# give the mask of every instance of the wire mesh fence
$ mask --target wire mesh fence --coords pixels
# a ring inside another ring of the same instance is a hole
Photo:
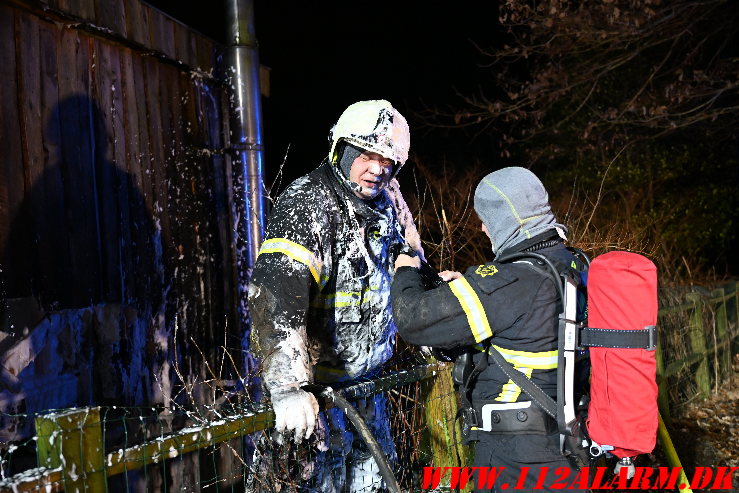
[[[35,419],[36,436],[21,443],[4,444],[0,450],[0,491],[246,491],[254,493],[304,491],[350,491],[363,492],[386,491],[382,476],[368,446],[368,441],[347,418],[346,410],[325,401],[318,427],[309,439],[295,444],[288,435],[282,439],[273,433],[274,415],[268,406],[251,402],[232,402],[227,405],[205,409],[121,408],[117,407],[70,409],[37,416],[12,416],[17,419]],[[407,370],[392,370],[374,379],[360,382],[335,391],[347,399],[367,424],[403,491],[422,490],[423,467],[467,460],[464,447],[455,447],[459,434],[455,431],[456,395],[449,379],[449,366],[444,364],[422,364]]]
[[[37,414],[1,413],[3,428],[34,428],[33,437],[20,441],[0,443],[0,491],[128,491],[132,492],[205,491],[243,491],[256,493],[306,491],[349,491],[364,492],[385,491],[386,484],[370,443],[376,441],[376,452],[386,460],[402,491],[428,491],[424,486],[424,468],[431,466],[464,466],[472,463],[471,450],[460,443],[457,394],[451,381],[451,364],[425,361],[418,351],[400,344],[383,374],[332,389],[350,403],[342,404],[322,388],[312,388],[322,405],[318,427],[310,438],[296,444],[290,436],[280,437],[274,433],[274,415],[268,404],[253,401],[243,389],[219,390],[221,396],[200,404],[193,398],[172,406],[75,408]],[[731,373],[738,331],[737,283],[731,283],[718,288],[661,293],[659,376],[662,411],[678,408],[717,388]],[[347,407],[353,408],[370,430],[369,437],[350,421]],[[186,393],[194,397],[200,391],[191,388]]]
[[[733,355],[737,353],[737,337],[739,333],[739,323],[737,282],[732,282],[711,289],[696,287],[689,290],[664,290],[659,297],[661,306],[659,319],[660,353],[661,360],[658,375],[663,410],[680,411],[684,406],[718,391],[722,383],[733,376]]]

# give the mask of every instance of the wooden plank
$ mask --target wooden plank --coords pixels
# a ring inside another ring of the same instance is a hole
[[[212,224],[213,231],[212,236],[215,244],[211,248],[211,253],[214,257],[213,265],[218,266],[218,275],[214,282],[214,298],[221,300],[221,306],[217,309],[231,319],[230,330],[238,329],[231,312],[236,303],[233,296],[233,271],[231,263],[231,226],[229,199],[230,188],[228,184],[226,162],[223,155],[216,153],[224,147],[222,119],[229,116],[223,114],[224,108],[220,103],[224,97],[223,89],[206,80],[199,80],[194,83],[196,110],[199,117],[198,135],[200,147],[215,152],[204,159],[203,167],[209,170],[211,177],[211,201],[213,209]],[[241,340],[235,331],[236,340]]]
[[[716,331],[717,339],[719,343],[726,340],[729,336],[727,309],[727,301],[721,301],[715,305],[714,311],[715,315]],[[732,374],[732,368],[731,353],[729,349],[724,349],[716,352],[718,352],[718,368],[716,370],[719,374],[719,380],[723,380]],[[723,299],[725,295],[725,288],[719,288],[713,291],[712,295]]]
[[[127,37],[127,27],[125,5],[123,1],[119,0],[114,1],[106,0],[93,0],[95,5],[96,21],[97,24],[125,38]]]
[[[168,151],[165,147],[165,137],[162,124],[162,104],[160,96],[160,62],[154,58],[148,57],[142,61],[145,72],[145,89],[146,107],[148,111],[147,120],[147,127],[150,140],[150,165],[148,172],[151,177],[152,183],[151,187],[153,206],[152,213],[159,227],[159,241],[161,245],[161,257],[157,260],[163,263],[164,275],[167,280],[172,273],[171,264],[167,259],[171,255],[171,232],[169,216],[168,195],[165,168],[165,162]]]
[[[150,291],[152,284],[151,279],[155,274],[153,261],[154,255],[151,240],[153,232],[153,224],[144,198],[143,185],[145,172],[142,166],[142,156],[148,153],[148,135],[144,132],[146,140],[142,142],[142,128],[146,128],[145,113],[140,113],[138,99],[143,100],[143,84],[137,84],[136,78],[141,79],[143,72],[135,73],[133,59],[135,55],[129,49],[122,49],[120,58],[121,68],[121,89],[124,118],[123,122],[126,146],[128,198],[130,243],[128,247],[132,261],[131,284],[132,294],[139,302],[139,306],[143,309],[145,305],[149,305],[152,298]],[[143,121],[139,120],[143,115]]]
[[[42,449],[38,458],[46,459],[56,467],[61,465],[63,472],[65,491],[90,491],[101,492],[106,491],[106,480],[104,447],[101,418],[99,408],[82,408],[36,418],[37,426],[49,433],[39,442]],[[62,443],[55,444],[56,440]]]
[[[105,462],[108,466],[106,470],[108,477],[125,471],[143,467],[148,464],[156,463],[216,444],[269,428],[274,424],[274,414],[272,410],[264,410],[254,413],[250,413],[228,420],[211,423],[202,427],[181,430],[173,434],[144,444],[113,452],[107,455]]]
[[[120,263],[119,268],[122,276],[121,299],[127,302],[133,299],[136,280],[134,276],[132,242],[132,226],[130,207],[130,193],[133,188],[129,171],[129,152],[127,152],[127,138],[124,121],[129,117],[125,112],[123,102],[123,84],[120,59],[121,52],[127,48],[106,44],[104,50],[107,54],[106,66],[110,73],[111,89],[112,118],[110,122],[113,139],[113,160],[115,164],[115,181],[118,216],[119,252]]]
[[[471,459],[469,447],[465,447],[461,442],[461,429],[460,422],[456,420],[458,405],[451,374],[453,365],[447,365],[441,369],[437,375],[425,386],[427,390],[424,394],[424,419],[428,426],[428,439],[434,464],[453,464],[457,462],[457,457],[464,463]],[[456,437],[456,441],[453,441],[452,437]]]
[[[703,303],[700,294],[696,293],[689,293],[687,298],[693,305],[689,330],[689,338],[691,345],[692,352],[696,354],[704,355],[704,357],[698,364],[695,375],[695,379],[699,395],[704,398],[710,396],[710,379],[707,360],[705,355],[707,354],[704,328],[703,323]]]
[[[29,254],[31,246],[29,230],[29,220],[22,206],[25,193],[24,167],[28,159],[29,141],[22,129],[26,117],[24,101],[28,99],[28,93],[38,93],[38,83],[24,91],[18,92],[25,87],[17,82],[21,74],[16,71],[18,64],[21,71],[25,68],[23,62],[17,63],[17,57],[22,57],[23,53],[20,49],[27,38],[32,45],[26,49],[38,51],[38,34],[28,36],[27,29],[22,33],[18,33],[18,39],[16,44],[16,15],[20,13],[6,5],[0,5],[0,88],[0,104],[3,110],[3,116],[0,120],[0,160],[0,262],[2,269],[0,276],[4,284],[4,296],[11,298],[27,296],[31,293],[30,278],[29,273],[33,264],[33,256]],[[10,332],[13,321],[9,320],[6,329]],[[37,166],[40,159],[36,158]]]
[[[96,151],[95,160],[97,194],[99,202],[99,210],[103,288],[105,301],[117,301],[122,300],[120,264],[120,214],[118,208],[118,191],[115,142],[113,88],[118,82],[110,68],[111,49],[106,43],[98,39],[93,39],[95,66],[93,73],[93,81],[94,101],[100,111],[100,119],[96,122],[95,143]]]
[[[191,33],[192,31],[178,22],[173,22],[173,35],[175,56],[177,60],[188,66],[192,66],[193,60],[193,49]]]
[[[175,38],[174,27],[176,22],[166,15],[160,14],[163,18],[161,37],[161,44],[163,53],[169,57],[176,60],[177,56],[175,50]]]
[[[43,119],[40,106],[41,96],[41,84],[39,62],[40,57],[39,34],[39,20],[28,13],[18,12],[17,18],[18,53],[20,62],[19,67],[18,80],[20,84],[21,126],[23,134],[23,151],[25,164],[27,168],[25,184],[25,188],[30,189],[31,185],[43,174],[45,157],[42,147],[38,145],[43,134]]]
[[[126,28],[129,39],[134,42],[146,47],[150,46],[149,25],[149,16],[150,8],[142,4],[141,0],[124,0],[124,4],[126,19]]]
[[[146,11],[148,22],[149,34],[148,32],[149,45],[148,43],[149,48],[160,53],[164,53],[162,34],[164,22],[163,14],[155,8],[145,5],[143,7]]]
[[[241,278],[242,270],[238,264],[237,250],[240,239],[238,231],[233,226],[237,220],[234,193],[236,186],[234,179],[236,166],[230,153],[226,151],[222,157],[222,176],[225,181],[224,185],[226,209],[223,213],[226,223],[226,228],[223,233],[227,239],[224,243],[224,249],[227,249],[227,259],[230,277],[229,279],[228,292],[224,293],[224,298],[230,302],[231,314],[233,318],[229,334],[234,341],[249,340],[248,333],[251,327],[248,312],[247,302],[241,294],[242,282],[247,280]],[[224,89],[217,101],[220,108],[220,130],[216,148],[226,149],[231,145],[230,112],[230,101]]]
[[[66,222],[65,211],[64,185],[62,177],[62,163],[61,128],[62,122],[59,115],[58,54],[60,39],[60,29],[53,24],[42,21],[39,25],[40,61],[41,114],[44,120],[43,135],[41,140],[44,152],[44,168],[41,175],[35,178],[31,192],[31,212],[33,219],[34,235],[37,241],[39,263],[37,274],[43,297],[49,303],[58,302],[57,308],[65,308],[70,306],[72,294],[65,284],[70,275],[70,251],[65,226]]]
[[[733,354],[739,353],[739,337],[735,337],[739,330],[739,283],[733,281],[728,283],[724,286],[726,299],[727,322],[728,326],[733,342],[729,347],[730,352]]]
[[[149,30],[150,44],[151,48],[164,54],[173,59],[176,57],[174,46],[174,30],[173,21],[167,16],[160,11],[154,8],[149,8]]]
[[[68,14],[90,21],[95,21],[95,9],[94,0],[55,0],[56,6],[59,10]]]
[[[193,291],[196,253],[192,239],[191,230],[199,226],[193,222],[193,205],[189,199],[190,179],[188,164],[185,159],[182,129],[181,97],[179,85],[180,72],[174,67],[162,64],[160,68],[160,93],[162,109],[162,132],[167,142],[167,152],[165,166],[165,173],[169,199],[167,214],[170,218],[173,251],[172,265],[177,267],[174,283],[178,297],[176,302],[179,319],[188,322],[180,325],[178,335],[180,347],[193,336],[198,337],[195,328],[199,321],[197,317],[199,299]],[[192,358],[188,358],[187,363],[192,365],[192,360],[200,360],[194,353]],[[190,366],[186,372],[191,373],[195,368]]]
[[[97,202],[95,176],[96,172],[94,155],[95,121],[101,118],[90,97],[90,72],[92,60],[90,54],[90,38],[76,30],[65,29],[61,34],[59,74],[60,115],[62,144],[62,169],[65,192],[65,216],[70,219],[66,225],[69,237],[71,274],[69,280],[69,288],[73,290],[74,306],[83,306],[92,302],[99,302],[102,296],[99,227],[97,217]]]
[[[194,40],[195,51],[194,58],[194,67],[206,73],[212,73],[215,65],[215,51],[213,42],[208,38],[198,33],[190,33]]]
[[[138,154],[136,158],[138,171],[132,167],[135,182],[142,194],[147,214],[147,218],[151,219],[154,208],[151,163],[151,140],[149,132],[147,99],[145,82],[146,76],[143,58],[132,52],[131,56],[126,58],[126,63],[130,62],[130,81],[127,77],[125,82],[129,96],[133,99],[134,106],[129,111],[135,111],[136,132],[138,143]]]
[[[655,352],[656,364],[656,370],[658,385],[658,409],[665,415],[667,420],[669,421],[671,417],[671,412],[669,406],[669,396],[668,391],[669,387],[668,378],[665,374],[664,362],[662,350],[662,343],[658,342]]]
[[[659,380],[663,381],[669,377],[676,375],[687,367],[691,366],[701,361],[705,361],[708,356],[710,351],[719,350],[730,347],[732,341],[731,339],[727,339],[707,348],[703,353],[692,353],[678,360],[672,361],[666,366],[662,374],[657,376]]]
[[[188,123],[186,141],[193,164],[193,173],[197,182],[194,191],[199,208],[199,220],[201,224],[197,243],[201,251],[198,256],[205,289],[204,296],[204,318],[203,322],[207,335],[204,347],[210,348],[209,357],[215,360],[218,345],[216,341],[221,331],[219,327],[223,319],[224,309],[220,301],[224,272],[219,267],[220,255],[217,216],[215,201],[216,193],[211,159],[200,150],[206,147],[204,139],[204,130],[207,125],[208,115],[204,114],[200,98],[203,82],[181,74],[181,83],[188,96],[185,100],[184,110]]]

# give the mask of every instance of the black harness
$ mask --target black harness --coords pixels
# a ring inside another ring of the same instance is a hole
[[[477,433],[510,434],[545,434],[560,433],[561,452],[576,468],[586,466],[603,453],[602,449],[589,438],[585,425],[587,414],[587,395],[575,402],[575,366],[590,346],[604,347],[641,348],[652,350],[656,347],[656,328],[652,325],[642,330],[622,331],[585,327],[585,322],[577,320],[575,300],[579,283],[570,270],[559,271],[548,258],[531,250],[504,255],[498,262],[510,262],[516,260],[533,260],[531,264],[553,280],[560,298],[560,312],[558,323],[557,401],[553,399],[522,373],[517,370],[493,347],[490,338],[484,344],[484,352],[477,364],[473,364],[473,353],[469,350],[456,358],[452,375],[459,392],[461,407],[457,415],[462,418],[462,436],[464,443],[475,440]],[[471,403],[470,392],[476,378],[488,365],[488,357],[529,397],[530,401],[503,404],[494,400]],[[571,252],[589,266],[589,259],[582,251],[569,248]]]

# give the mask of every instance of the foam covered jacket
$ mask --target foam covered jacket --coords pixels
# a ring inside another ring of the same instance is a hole
[[[556,399],[557,332],[560,303],[556,289],[544,266],[533,265],[534,259],[526,259],[508,263],[491,262],[469,268],[463,277],[426,292],[417,269],[409,267],[398,268],[392,287],[392,298],[399,334],[409,343],[449,349],[467,346],[475,346],[474,362],[479,362],[484,342],[491,338],[492,343],[515,368],[522,372],[549,395]],[[471,394],[473,405],[480,400],[494,400],[502,402],[529,401],[529,397],[510,381],[491,360],[474,383]],[[554,246],[536,251],[551,260],[559,271],[581,266],[561,242]],[[551,231],[522,244],[517,250],[557,234]]]
[[[389,299],[393,259],[390,252],[392,244],[404,242],[395,207],[386,189],[370,201],[357,199],[345,186],[337,169],[326,161],[314,171],[292,183],[280,196],[271,214],[267,233],[254,269],[249,290],[249,305],[253,321],[252,350],[263,360],[264,380],[268,389],[312,382],[328,383],[353,379],[375,370],[390,357],[396,328],[392,316]]]

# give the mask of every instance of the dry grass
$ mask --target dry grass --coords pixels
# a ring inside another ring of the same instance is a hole
[[[558,219],[569,228],[569,245],[582,249],[592,258],[608,251],[621,250],[641,254],[653,261],[658,269],[660,287],[670,287],[713,284],[722,280],[712,269],[696,267],[678,251],[670,241],[664,241],[660,234],[667,219],[635,217],[623,204],[605,200],[606,193],[602,190],[586,191],[573,187],[550,193],[552,208]],[[480,164],[462,167],[445,164],[434,166],[418,161],[413,170],[412,183],[404,183],[405,196],[414,214],[428,262],[439,270],[463,270],[470,266],[489,261],[492,257],[489,241],[480,229],[480,221],[473,208],[473,193],[480,179],[492,170]]]
[[[414,165],[414,177],[415,193],[405,194],[412,210],[416,211],[415,216],[417,226],[422,239],[426,257],[430,264],[439,270],[461,270],[473,265],[485,262],[491,255],[489,240],[480,229],[481,222],[473,208],[473,194],[475,188],[483,176],[490,171],[481,166],[458,168],[449,165],[433,168],[421,163]]]

